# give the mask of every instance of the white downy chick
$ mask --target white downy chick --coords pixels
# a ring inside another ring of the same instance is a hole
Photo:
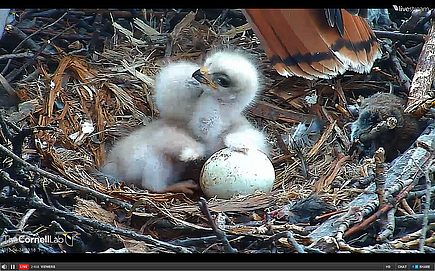
[[[179,183],[181,175],[186,167],[186,162],[203,158],[205,150],[203,145],[192,138],[185,130],[178,128],[168,121],[161,120],[157,120],[144,127],[137,130],[128,136],[118,141],[107,157],[107,164],[102,168],[103,173],[128,184],[135,184],[144,188],[157,192],[184,192],[192,195],[197,185],[191,181],[187,181]]]
[[[254,128],[241,113],[251,104],[261,88],[260,75],[256,67],[250,59],[242,52],[234,50],[216,51],[208,57],[201,68],[194,72],[193,77],[201,83],[203,91],[195,106],[189,126],[193,134],[202,142],[206,145],[206,155],[208,156],[225,146],[240,151],[246,151],[251,148],[260,150],[267,154],[269,153],[264,134]]]
[[[192,77],[193,73],[201,67],[197,64],[183,61],[169,63],[168,65],[160,70],[156,77],[156,83],[154,89],[154,101],[160,113],[160,117],[164,119],[170,119],[181,122],[180,125],[188,122],[192,115],[193,109],[203,90],[199,82]]]

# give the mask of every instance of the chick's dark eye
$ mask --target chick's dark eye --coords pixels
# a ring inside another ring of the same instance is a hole
[[[222,74],[218,76],[217,75],[216,82],[216,83],[223,87],[225,87],[225,88],[230,86],[230,80],[227,75],[223,74]]]

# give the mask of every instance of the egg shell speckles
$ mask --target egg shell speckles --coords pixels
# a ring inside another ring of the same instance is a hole
[[[268,157],[260,151],[256,150],[250,150],[246,153],[235,151],[225,148],[214,153],[205,163],[201,171],[200,180],[201,189],[207,197],[212,197],[216,196],[219,198],[227,199],[236,194],[251,194],[257,191],[264,192],[270,192],[272,188],[275,177],[275,172],[272,164]]]

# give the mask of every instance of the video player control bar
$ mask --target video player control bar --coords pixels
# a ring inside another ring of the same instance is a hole
[[[327,270],[371,271],[398,270],[434,270],[434,263],[379,263],[357,262],[336,263],[330,262],[314,262],[310,263],[304,262],[92,262],[88,263],[84,262],[62,262],[51,263],[23,262],[19,263],[2,262],[0,265],[0,270],[37,270],[41,271],[48,270],[61,270],[65,271],[70,270],[156,270],[160,271],[169,270],[223,270],[227,271],[234,270],[304,270],[304,271]]]

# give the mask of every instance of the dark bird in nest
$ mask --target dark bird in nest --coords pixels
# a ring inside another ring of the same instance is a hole
[[[360,111],[358,119],[352,124],[351,133],[351,142],[353,142],[354,146],[359,148],[364,156],[372,157],[377,149],[382,146],[385,150],[386,156],[386,161],[391,161],[406,150],[417,138],[422,130],[418,120],[409,114],[404,112],[405,101],[393,94],[385,93],[377,93],[364,100],[359,110]]]
[[[298,201],[293,204],[286,205],[279,210],[272,212],[271,215],[274,218],[281,220],[286,220],[292,224],[301,223],[307,223],[314,224],[319,221],[316,221],[316,217],[320,215],[336,211],[336,208],[319,197],[318,193],[312,193],[306,198],[302,199]]]

